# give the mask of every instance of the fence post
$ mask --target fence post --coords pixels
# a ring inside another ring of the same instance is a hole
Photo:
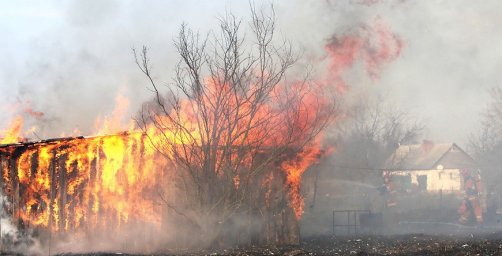
[[[333,235],[335,235],[335,210],[333,210],[333,217],[332,224],[333,226],[332,225],[333,231]]]

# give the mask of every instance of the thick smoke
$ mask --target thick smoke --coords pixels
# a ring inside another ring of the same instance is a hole
[[[175,4],[158,1],[137,2],[131,1],[72,1],[41,4],[4,4],[0,17],[2,21],[2,67],[1,96],[2,120],[9,120],[27,108],[45,115],[33,119],[29,112],[25,114],[38,128],[37,134],[42,137],[52,137],[76,128],[87,135],[97,115],[110,112],[113,107],[113,100],[120,90],[131,102],[131,115],[137,107],[151,95],[143,78],[134,65],[130,51],[131,47],[148,45],[154,58],[156,76],[169,84],[173,65],[178,61],[171,43],[181,23],[185,22],[206,32],[216,24],[216,17],[230,10],[238,16],[248,15],[249,2],[199,2],[183,1]],[[314,65],[326,56],[325,42],[364,27],[371,28],[377,20],[397,35],[406,47],[398,59],[387,66],[378,75],[381,79],[376,81],[353,70],[351,86],[364,88],[378,93],[387,92],[401,106],[416,112],[428,121],[427,137],[437,140],[464,143],[466,135],[478,127],[478,114],[487,99],[486,89],[497,85],[498,77],[496,56],[501,50],[492,44],[502,36],[495,26],[501,4],[497,0],[478,5],[470,1],[435,3],[420,1],[346,1],[291,1],[274,3],[279,19],[279,33],[297,43],[308,63]],[[448,128],[451,123],[456,123],[455,132]],[[465,115],[473,118],[465,121]]]
[[[355,116],[352,112],[361,101],[393,103],[394,108],[426,121],[423,136],[441,142],[456,142],[462,145],[467,142],[467,135],[479,128],[479,113],[485,107],[488,96],[487,89],[497,85],[501,77],[499,56],[502,52],[502,48],[494,43],[500,41],[502,33],[497,27],[502,2],[494,0],[480,4],[467,0],[444,2],[389,0],[348,0],[304,1],[274,2],[278,20],[278,33],[292,41],[302,54],[301,64],[313,67],[313,78],[332,86],[343,95],[342,115],[339,121],[344,122]],[[154,76],[168,86],[178,59],[172,43],[181,23],[185,22],[205,33],[217,25],[217,17],[229,11],[238,16],[248,16],[249,1],[230,2],[226,1],[96,1],[51,2],[46,4],[1,3],[0,10],[1,55],[0,64],[0,119],[5,120],[0,126],[0,131],[19,115],[25,116],[25,128],[37,127],[25,134],[32,138],[49,138],[71,133],[76,129],[83,135],[93,134],[97,121],[113,116],[117,96],[126,98],[130,101],[126,116],[131,116],[153,95],[147,89],[148,83],[135,65],[131,51],[132,47],[149,46],[154,68]],[[317,191],[317,199],[351,193],[353,189],[366,198],[355,198],[343,207],[361,207],[365,204],[377,204],[379,199],[372,196],[381,181],[376,176],[366,177],[362,177],[359,181],[353,181],[356,176],[340,177],[337,184],[324,184],[324,190]],[[319,187],[323,186],[323,175],[344,164],[335,158],[336,154],[311,172],[312,182],[320,177]],[[337,152],[344,150],[341,146],[351,139],[338,140],[340,126],[330,133]],[[376,160],[369,166],[361,160],[349,162],[360,171],[377,166]],[[307,210],[305,223],[309,224],[309,213],[316,217],[316,202],[311,213]],[[368,143],[361,141],[352,144],[367,148]],[[331,203],[336,204],[343,199],[336,198]],[[315,222],[312,227],[327,226]],[[364,107],[373,108],[379,104],[372,104]],[[383,115],[390,114],[383,109]]]

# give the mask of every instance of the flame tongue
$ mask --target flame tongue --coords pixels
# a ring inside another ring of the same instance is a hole
[[[289,188],[290,204],[294,211],[297,219],[300,219],[303,213],[304,207],[304,200],[301,194],[301,182],[303,173],[311,166],[319,162],[320,157],[323,153],[320,149],[320,147],[309,147],[303,149],[299,154],[294,157],[294,159],[282,163],[281,167],[285,172],[287,176],[286,179],[286,184]]]
[[[19,141],[20,141],[21,136],[21,132],[23,124],[23,118],[20,116],[16,116],[14,120],[10,125],[8,129],[2,133],[0,133],[3,137],[4,138],[0,137],[0,144],[6,144],[15,143]]]

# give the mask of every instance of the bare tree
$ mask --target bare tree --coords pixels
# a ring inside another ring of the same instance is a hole
[[[348,116],[350,118],[344,126],[340,128],[340,134],[337,143],[340,149],[340,153],[343,154],[348,161],[340,164],[359,169],[376,170],[380,169],[383,163],[394,151],[400,144],[413,143],[421,136],[424,128],[423,124],[408,112],[401,110],[384,100],[378,99],[374,101],[366,99],[358,101],[361,102],[349,111]]]
[[[387,99],[383,97],[374,98],[374,95],[351,95],[353,99],[342,107],[344,115],[344,122],[338,122],[330,143],[334,146],[335,150],[333,154],[328,157],[305,176],[305,189],[312,211],[304,221],[309,224],[309,230],[305,233],[316,234],[332,231],[326,228],[325,219],[330,218],[333,208],[342,209],[369,209],[376,212],[381,211],[386,199],[379,195],[378,188],[383,185],[382,173],[382,166],[384,162],[393,152],[399,144],[414,143],[422,134],[424,127],[420,120],[413,116],[410,112],[397,108]]]
[[[280,181],[282,185],[277,193],[284,193],[287,184],[284,171],[282,179],[276,176],[282,162],[293,159],[297,154],[306,151],[315,138],[332,119],[335,112],[333,99],[326,97],[319,85],[309,81],[307,75],[289,84],[285,78],[298,59],[290,42],[277,40],[275,33],[276,28],[274,8],[268,11],[251,6],[250,39],[243,35],[243,22],[231,14],[219,19],[219,29],[204,36],[191,30],[185,23],[181,27],[174,44],[181,59],[176,67],[174,81],[164,93],[153,76],[146,47],[134,54],[138,66],[148,79],[155,95],[155,104],[144,108],[138,121],[149,136],[157,151],[174,164],[178,175],[179,189],[184,196],[173,201],[165,200],[167,206],[183,217],[196,228],[198,234],[212,244],[225,239],[225,230],[237,216],[245,215],[249,217],[253,211],[260,210],[270,203],[262,196],[271,197],[261,190],[271,176]]]
[[[482,116],[481,122],[482,126],[478,133],[471,135],[469,143],[469,149],[480,166],[488,194],[497,193],[502,194],[502,174],[502,160],[500,156],[502,153],[502,87],[495,87],[490,90],[491,100]]]
[[[423,124],[408,112],[399,109],[384,99],[374,99],[365,97],[357,101],[356,105],[351,105],[347,111],[347,120],[338,127],[338,134],[332,143],[336,145],[337,151],[332,157],[335,162],[334,168],[330,170],[332,176],[342,180],[350,180],[365,183],[376,187],[381,185],[382,170],[381,169],[385,161],[396,149],[400,144],[413,143],[421,136],[424,128]]]

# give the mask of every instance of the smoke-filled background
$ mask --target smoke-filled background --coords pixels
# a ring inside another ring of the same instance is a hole
[[[230,11],[238,16],[249,16],[249,1],[46,1],[4,1],[0,3],[0,67],[0,116],[3,129],[16,114],[23,113],[29,126],[38,125],[37,135],[46,138],[77,130],[84,134],[92,133],[96,117],[110,115],[115,103],[115,98],[119,93],[129,99],[129,116],[136,112],[140,104],[151,97],[146,81],[134,63],[131,48],[146,45],[150,48],[155,76],[166,83],[170,82],[172,70],[178,59],[172,43],[182,21],[205,33],[216,26],[218,17]],[[467,135],[479,128],[480,113],[486,106],[490,88],[498,85],[501,48],[497,43],[502,35],[498,28],[500,1],[485,1],[481,4],[470,1],[406,1],[351,0],[347,1],[273,1],[278,19],[278,33],[291,40],[302,53],[302,61],[319,69],[319,64],[329,58],[329,48],[347,36],[369,38],[369,43],[363,43],[359,52],[353,48],[355,61],[333,78],[343,77],[349,92],[364,92],[384,98],[400,109],[404,109],[423,120],[426,127],[424,137],[437,141],[467,143]],[[382,54],[371,54],[382,49],[378,29],[388,34],[381,40],[393,41]]]
[[[242,18],[247,36],[252,37],[249,27],[250,5],[263,6],[273,5],[277,19],[276,36],[290,40],[300,57],[298,62],[287,75],[293,81],[307,70],[315,84],[329,87],[336,91],[336,121],[320,136],[327,156],[302,176],[302,191],[305,201],[301,225],[302,235],[330,234],[330,220],[333,209],[369,209],[384,213],[389,202],[378,192],[383,186],[382,166],[399,144],[419,143],[426,139],[436,142],[457,143],[462,148],[472,150],[485,174],[489,193],[502,191],[499,172],[502,137],[499,123],[491,127],[485,114],[496,113],[502,104],[502,90],[490,90],[499,86],[502,48],[498,43],[502,37],[502,31],[498,29],[502,2],[494,0],[480,4],[472,1],[352,0],[266,1],[128,1],[102,0],[76,1],[0,1],[0,117],[0,136],[20,114],[24,120],[24,135],[30,139],[42,139],[70,135],[93,135],[99,130],[109,132],[127,129],[130,118],[136,116],[142,105],[153,97],[148,80],[136,65],[132,50],[147,45],[154,77],[159,84],[169,86],[174,75],[174,69],[180,58],[174,46],[182,22],[204,35],[219,29],[219,18],[229,13]],[[431,215],[427,205],[413,201],[414,205],[423,206],[422,213]],[[103,129],[103,120],[110,119],[114,129]],[[482,139],[491,134],[501,135],[492,141]],[[459,204],[453,201],[448,207],[455,211]],[[89,249],[86,243],[80,250]]]

